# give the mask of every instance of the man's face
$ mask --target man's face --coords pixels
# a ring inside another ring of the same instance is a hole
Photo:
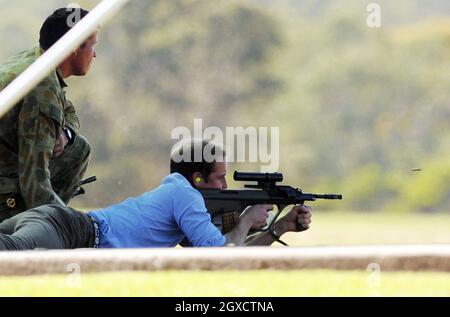
[[[226,177],[227,171],[227,166],[226,162],[216,162],[212,171],[208,177],[206,183],[203,179],[198,185],[197,183],[197,188],[202,189],[226,189],[227,187]]]
[[[84,76],[89,72],[90,66],[93,60],[96,56],[95,47],[98,41],[98,32],[96,31],[84,44],[77,49],[77,53],[73,63],[74,73],[75,76]]]

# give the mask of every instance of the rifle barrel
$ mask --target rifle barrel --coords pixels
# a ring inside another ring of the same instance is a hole
[[[314,198],[321,199],[327,199],[334,200],[339,199],[337,200],[342,200],[342,195],[338,194],[313,194]]]
[[[84,180],[82,180],[82,181],[80,185],[80,186],[88,184],[96,181],[97,180],[96,176],[93,176],[88,178]]]

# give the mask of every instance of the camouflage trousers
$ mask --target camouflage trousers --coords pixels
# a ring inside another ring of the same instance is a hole
[[[73,144],[66,147],[62,155],[50,161],[49,166],[51,177],[52,188],[67,205],[70,200],[79,186],[88,166],[90,157],[91,149],[87,140],[82,135],[77,135]],[[26,210],[26,205],[23,198],[19,192],[11,192],[3,190],[0,185],[0,222]]]

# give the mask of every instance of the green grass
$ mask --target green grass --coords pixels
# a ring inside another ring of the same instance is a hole
[[[108,273],[96,274],[81,274],[79,281],[71,275],[40,276],[26,277],[0,277],[0,296],[171,296],[175,297],[194,296],[256,296],[260,297],[279,296],[297,297],[302,296],[450,296],[450,273],[439,273],[381,272],[378,279],[374,273],[358,271],[306,270],[304,271],[258,271],[238,272],[234,271],[224,272],[187,272],[183,271]]]
[[[378,277],[370,272],[360,271],[306,270],[302,271],[200,272],[140,272],[89,274],[81,274],[79,280],[74,274],[62,275],[22,277],[0,277],[0,296],[189,296],[369,296],[450,296],[450,273],[428,272],[381,272],[379,286],[369,283]],[[326,245],[380,244],[413,244],[450,243],[450,214],[437,214],[359,213],[313,212],[313,223],[311,229],[303,233],[286,235],[284,239],[290,244],[299,246]]]
[[[423,244],[450,243],[450,213],[432,214],[400,213],[371,213],[315,212],[313,211],[313,215],[311,228],[307,231],[300,234],[286,234],[284,240],[291,245],[302,246],[337,245],[382,244]]]

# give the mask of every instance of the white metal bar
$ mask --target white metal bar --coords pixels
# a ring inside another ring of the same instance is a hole
[[[117,13],[129,0],[104,0],[89,12],[90,13],[78,23],[19,76],[0,92],[0,118],[6,113],[26,95],[54,69],[55,69],[77,48],[104,23]]]
[[[314,269],[366,270],[380,268],[384,271],[437,271],[448,272],[450,268],[450,244],[437,244],[435,245],[370,245],[329,247],[233,247],[211,248],[159,248],[137,249],[92,249],[0,252],[0,275],[65,274],[68,263],[77,263],[82,267],[84,272],[132,271],[193,270],[197,271],[202,270],[233,270],[237,271],[250,270],[291,270]]]

